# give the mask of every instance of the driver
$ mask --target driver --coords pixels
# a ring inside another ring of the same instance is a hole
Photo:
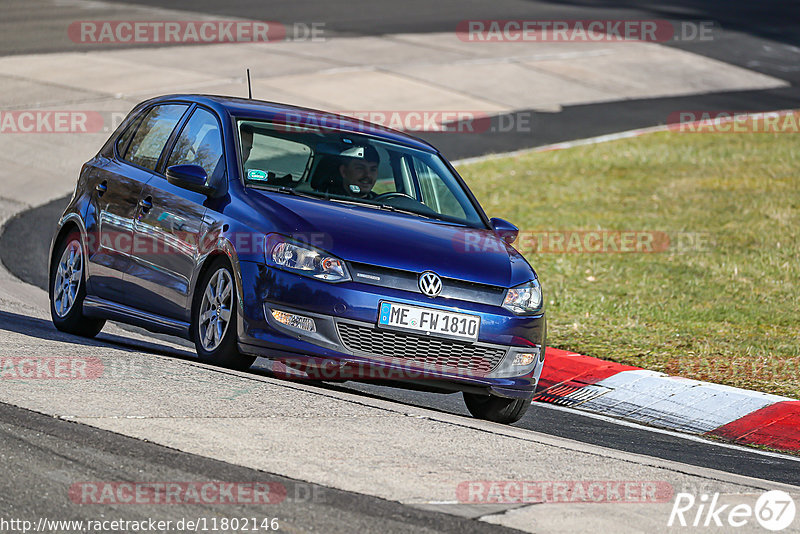
[[[349,196],[366,199],[372,199],[377,196],[371,191],[377,180],[380,159],[377,150],[371,146],[354,146],[340,153],[341,161],[337,168],[338,174],[319,188],[320,191],[336,195]]]

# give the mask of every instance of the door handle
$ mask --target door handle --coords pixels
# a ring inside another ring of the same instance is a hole
[[[139,201],[139,205],[144,213],[147,213],[152,207],[152,197],[148,197]]]
[[[103,196],[103,195],[107,190],[108,189],[107,185],[107,181],[104,180],[96,186],[96,191],[98,192],[98,196]]]

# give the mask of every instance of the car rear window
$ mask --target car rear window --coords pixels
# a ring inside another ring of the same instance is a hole
[[[155,170],[165,145],[176,125],[188,108],[188,105],[178,104],[167,104],[153,107],[146,114],[136,130],[130,143],[122,157],[131,163],[150,169]]]

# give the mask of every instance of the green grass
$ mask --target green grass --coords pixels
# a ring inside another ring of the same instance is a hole
[[[491,218],[500,216],[517,224],[523,233],[568,230],[664,231],[673,239],[699,235],[708,241],[700,250],[670,248],[656,253],[537,253],[521,239],[521,250],[536,270],[543,284],[548,317],[548,345],[618,362],[677,375],[800,398],[800,136],[788,134],[695,134],[666,132],[620,141],[469,164],[459,169]]]

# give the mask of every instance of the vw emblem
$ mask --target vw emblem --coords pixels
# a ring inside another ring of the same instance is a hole
[[[441,292],[443,287],[441,279],[438,275],[428,270],[420,275],[418,283],[420,289],[422,293],[430,297],[437,297]]]

